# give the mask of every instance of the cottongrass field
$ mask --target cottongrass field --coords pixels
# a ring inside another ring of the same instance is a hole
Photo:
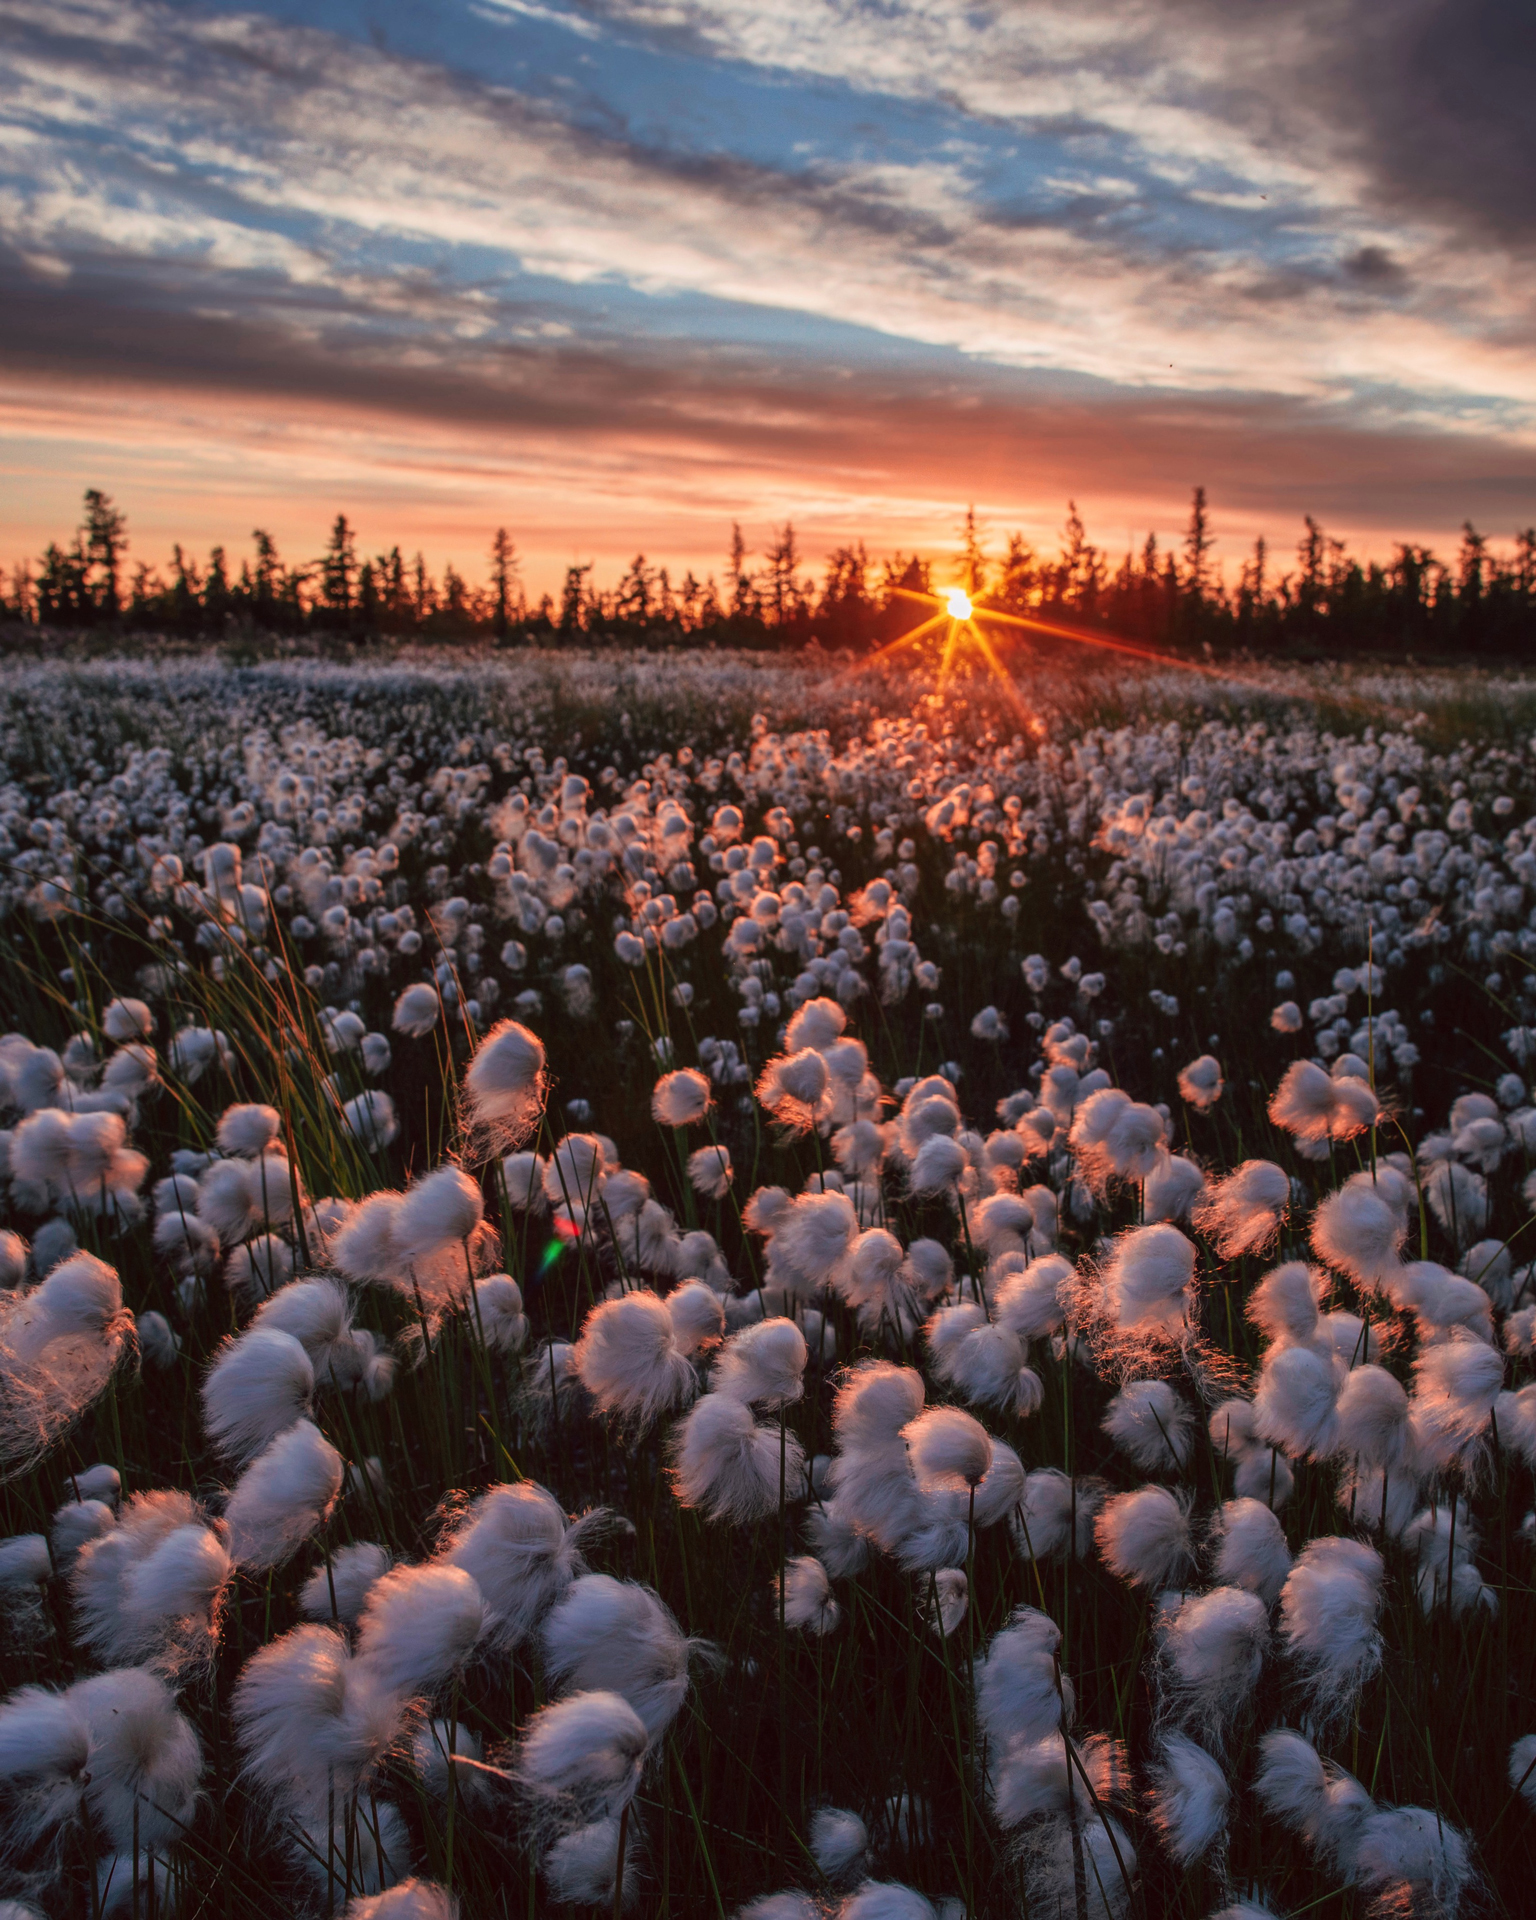
[[[1536,1870],[1536,705],[1529,683],[1419,674],[1040,668],[1017,681],[696,654],[241,668],[211,659],[0,669],[0,1052],[5,1230],[0,1236],[0,1916],[373,1916],[393,1920],[583,1912],[856,1920],[981,1916],[1522,1915]]]

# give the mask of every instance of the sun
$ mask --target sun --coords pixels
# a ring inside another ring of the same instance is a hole
[[[949,590],[946,599],[947,612],[952,620],[965,621],[971,618],[973,610],[972,602],[968,594],[960,587]]]

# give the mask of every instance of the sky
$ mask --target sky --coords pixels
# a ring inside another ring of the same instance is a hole
[[[1013,530],[1054,551],[1070,497],[1112,556],[1152,531],[1176,540],[1203,483],[1229,578],[1257,533],[1283,558],[1308,512],[1368,554],[1410,537],[1451,553],[1466,518],[1501,542],[1536,520],[1536,14],[1526,0],[294,0],[254,6],[127,0],[0,0],[0,565],[69,534],[85,486],[104,487],[127,513],[133,557],[162,563],[173,542],[243,552],[260,525],[290,561],[314,557],[339,510],[370,552],[397,543],[482,578],[492,530],[508,528],[536,595],[579,560],[612,577],[638,550],[675,570],[722,571],[733,520],[759,555],[787,518],[812,564],[843,542],[946,555],[971,503],[994,553]]]

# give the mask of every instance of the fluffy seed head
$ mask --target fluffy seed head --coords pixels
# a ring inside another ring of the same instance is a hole
[[[250,1459],[309,1411],[315,1387],[314,1369],[305,1348],[294,1336],[275,1327],[256,1326],[225,1346],[208,1374],[202,1390],[206,1430],[216,1449],[226,1458],[239,1462]]]
[[[1105,1502],[1096,1519],[1095,1532],[1101,1554],[1112,1572],[1132,1585],[1154,1588],[1176,1585],[1193,1558],[1189,1519],[1185,1508],[1165,1487],[1147,1486],[1132,1492],[1117,1495]]]
[[[1249,1701],[1258,1680],[1269,1639],[1267,1603],[1257,1594],[1234,1586],[1222,1586],[1183,1600],[1164,1630],[1162,1652],[1170,1696],[1180,1716],[1214,1747]]]
[[[261,1569],[281,1564],[323,1523],[340,1494],[344,1468],[339,1454],[309,1420],[299,1420],[282,1433],[247,1467],[230,1496],[224,1516],[229,1532],[229,1554],[234,1565]]]
[[[1213,1569],[1220,1583],[1258,1595],[1267,1609],[1275,1603],[1293,1564],[1282,1528],[1274,1513],[1261,1500],[1239,1497],[1224,1504],[1217,1517]]]
[[[684,1127],[701,1121],[713,1103],[708,1077],[694,1069],[680,1069],[662,1076],[653,1087],[651,1106],[653,1116],[659,1125],[670,1127]]]
[[[1182,1733],[1170,1730],[1161,1741],[1158,1761],[1153,1770],[1152,1821],[1162,1845],[1177,1865],[1187,1865],[1210,1854],[1225,1844],[1231,1792],[1221,1766],[1201,1747]]]
[[[401,1696],[435,1695],[466,1664],[485,1625],[485,1606],[477,1583],[463,1568],[444,1563],[430,1563],[421,1566],[397,1567],[372,1584],[359,1621],[357,1657],[366,1662],[387,1689]]]
[[[1284,1646],[1320,1720],[1348,1714],[1359,1687],[1375,1673],[1381,1662],[1381,1637],[1376,1625],[1384,1569],[1380,1555],[1366,1543],[1341,1537],[1311,1539],[1295,1562],[1281,1594],[1281,1635]]]
[[[678,1344],[667,1304],[650,1291],[638,1290],[598,1305],[587,1317],[573,1355],[575,1371],[601,1411],[612,1414],[642,1432],[664,1412],[690,1403],[698,1388],[693,1366]]]
[[[841,1609],[832,1594],[826,1568],[819,1559],[809,1555],[792,1557],[786,1563],[783,1583],[783,1604],[785,1624],[821,1636],[835,1630],[841,1616]],[[776,1577],[774,1586],[776,1596],[780,1583]]]
[[[1110,1401],[1101,1424],[1118,1449],[1146,1473],[1179,1473],[1188,1465],[1193,1443],[1194,1413],[1188,1403],[1164,1380],[1146,1380],[1129,1383]]]
[[[992,1464],[991,1439],[977,1420],[956,1407],[929,1407],[903,1430],[918,1485],[926,1492],[978,1487]]]
[[[690,1646],[670,1611],[651,1589],[605,1575],[587,1574],[575,1582],[543,1622],[542,1641],[545,1663],[552,1681],[565,1691],[608,1690],[621,1695],[638,1715],[652,1744],[662,1736],[687,1697]]]
[[[391,1567],[390,1551],[377,1543],[361,1542],[338,1547],[330,1553],[329,1564],[322,1563],[310,1576],[301,1590],[301,1608],[310,1619],[324,1621],[334,1620],[351,1627],[357,1623],[370,1591]]]
[[[546,1099],[545,1049],[537,1035],[510,1018],[495,1025],[477,1048],[464,1077],[464,1108],[471,1130],[495,1152],[503,1154],[519,1146],[536,1125]]]
[[[1270,1349],[1263,1364],[1253,1406],[1254,1428],[1258,1436],[1292,1455],[1324,1457],[1336,1450],[1338,1435],[1337,1401],[1342,1383],[1342,1370],[1335,1361],[1307,1347],[1285,1346]]]
[[[1214,1185],[1194,1214],[1195,1225],[1212,1239],[1222,1257],[1230,1258],[1261,1253],[1272,1244],[1279,1232],[1290,1197],[1290,1179],[1283,1169],[1264,1160],[1249,1160]]]
[[[1321,1259],[1349,1275],[1357,1284],[1369,1291],[1378,1291],[1389,1285],[1399,1265],[1406,1225],[1386,1195],[1365,1187],[1347,1186],[1324,1201],[1315,1214],[1310,1235],[1312,1247]]]
[[[538,1801],[565,1800],[585,1809],[617,1811],[629,1802],[637,1788],[649,1742],[646,1726],[626,1699],[614,1691],[596,1689],[579,1692],[538,1712],[519,1744],[514,1771],[525,1792]]]
[[[469,1238],[482,1223],[483,1201],[478,1185],[458,1167],[444,1166],[416,1181],[402,1197],[392,1220],[392,1241],[395,1252],[407,1263],[418,1262]]]
[[[721,1349],[715,1365],[711,1392],[749,1404],[777,1408],[802,1398],[808,1354],[805,1337],[793,1319],[772,1318],[747,1327],[732,1336]]]
[[[673,1482],[681,1504],[699,1508],[708,1518],[746,1524],[778,1509],[780,1490],[780,1434],[777,1426],[758,1425],[749,1404],[729,1393],[711,1392],[698,1401],[672,1435]],[[784,1452],[784,1487],[786,1500],[797,1501],[804,1496],[807,1472],[802,1448],[792,1435],[787,1437]]]

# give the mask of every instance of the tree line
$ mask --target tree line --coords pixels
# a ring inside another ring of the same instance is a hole
[[[1230,582],[1212,559],[1214,541],[1205,489],[1196,487],[1183,540],[1164,549],[1154,533],[1117,563],[1092,541],[1073,502],[1055,554],[1042,553],[1018,533],[990,552],[973,509],[964,516],[956,558],[944,565],[898,552],[875,562],[863,543],[834,550],[815,579],[787,522],[756,557],[735,525],[722,574],[677,579],[639,554],[615,585],[601,586],[590,563],[570,566],[559,595],[528,599],[515,546],[504,528],[493,534],[484,580],[472,584],[449,562],[437,576],[420,553],[361,554],[353,524],[338,513],[319,558],[288,564],[268,532],[255,530],[250,553],[236,561],[219,545],[201,562],[177,544],[168,568],[130,562],[126,516],[103,491],[90,489],[73,538],[0,577],[0,626],[60,633],[94,629],[210,640],[255,633],[460,642],[486,639],[502,645],[623,644],[875,648],[907,631],[924,616],[916,596],[958,583],[980,607],[1032,621],[1099,631],[1160,651],[1515,655],[1536,649],[1536,528],[1520,531],[1504,554],[1467,521],[1453,559],[1442,559],[1426,546],[1397,542],[1390,561],[1362,560],[1308,515],[1290,563],[1280,566],[1261,537]]]

